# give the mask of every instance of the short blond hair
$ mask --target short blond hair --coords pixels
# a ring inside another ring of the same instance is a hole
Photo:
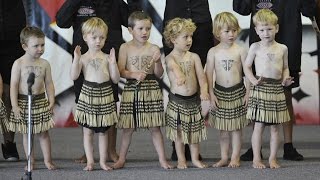
[[[237,32],[238,33],[239,33],[241,29],[240,27],[237,19],[232,13],[228,12],[222,12],[218,14],[217,14],[214,19],[213,26],[213,34],[217,40],[218,38],[219,40],[219,35],[221,30],[225,25],[229,28],[235,29]]]
[[[152,23],[152,19],[151,18],[148,14],[143,11],[133,11],[135,12],[131,13],[128,19],[128,27],[134,28],[136,21],[145,20],[149,20],[150,22],[151,23]]]
[[[82,34],[85,35],[93,32],[97,30],[101,30],[105,33],[106,37],[108,33],[108,27],[104,21],[100,18],[96,17],[93,17],[85,21],[82,25]]]
[[[253,17],[253,22],[256,27],[258,23],[267,24],[271,24],[275,26],[278,24],[278,18],[276,14],[270,10],[268,9],[262,9],[258,11]]]
[[[175,18],[171,20],[166,24],[163,34],[163,36],[165,40],[166,45],[171,48],[173,48],[173,44],[171,40],[176,38],[183,32],[193,33],[196,29],[196,25],[195,24],[191,19],[179,18]]]
[[[25,44],[26,45],[28,40],[29,40],[30,37],[43,38],[45,37],[45,35],[41,29],[37,27],[32,26],[28,26],[24,28],[23,28],[20,34],[20,41],[21,45]]]

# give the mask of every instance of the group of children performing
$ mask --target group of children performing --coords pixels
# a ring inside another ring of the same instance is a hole
[[[74,57],[71,69],[71,78],[75,80],[82,71],[84,75],[84,81],[75,114],[75,121],[83,127],[84,139],[84,147],[88,165],[83,169],[89,171],[94,169],[93,143],[93,133],[99,133],[99,143],[100,167],[105,170],[118,169],[124,167],[133,132],[138,129],[146,128],[151,131],[153,143],[158,155],[161,167],[168,169],[174,168],[166,159],[163,136],[160,128],[165,127],[167,137],[175,143],[178,159],[177,168],[184,169],[188,167],[184,151],[184,145],[189,143],[192,162],[195,167],[204,168],[208,166],[199,159],[199,143],[207,138],[207,133],[204,119],[201,113],[201,101],[209,99],[211,106],[209,121],[210,125],[220,131],[221,160],[212,167],[240,167],[241,130],[251,122],[255,122],[252,138],[252,144],[254,156],[253,163],[253,168],[267,168],[260,156],[262,134],[265,126],[269,126],[271,131],[269,164],[269,168],[279,168],[276,158],[279,141],[278,133],[279,129],[279,124],[290,120],[283,91],[283,86],[289,86],[294,80],[289,76],[288,61],[288,50],[286,46],[275,41],[275,35],[278,31],[277,16],[270,10],[263,9],[257,12],[253,19],[255,29],[261,40],[251,45],[249,51],[235,43],[240,28],[237,20],[234,15],[228,12],[222,12],[214,18],[213,33],[220,43],[209,50],[205,72],[198,55],[189,51],[192,44],[192,35],[196,28],[195,24],[189,19],[175,18],[171,20],[166,24],[163,35],[168,46],[173,48],[172,52],[165,58],[165,66],[170,84],[169,100],[164,114],[163,95],[158,80],[163,76],[164,70],[161,60],[159,47],[148,42],[151,30],[152,20],[145,12],[137,11],[131,14],[128,21],[128,28],[133,39],[121,45],[117,64],[113,48],[108,55],[101,51],[107,38],[108,28],[104,21],[96,17],[91,18],[82,24],[82,32],[84,40],[88,46],[88,51],[82,54],[80,45],[74,49]],[[54,104],[54,90],[49,62],[39,57],[44,53],[44,33],[36,27],[25,27],[20,34],[22,47],[25,51],[25,55],[15,61],[12,70],[12,74],[10,94],[12,105],[12,110],[9,120],[6,120],[5,109],[1,100],[1,119],[8,130],[23,133],[23,141],[25,152],[27,152],[27,120],[28,116],[27,101],[27,78],[31,72],[35,73],[35,81],[32,87],[33,99],[32,109],[33,133],[38,134],[45,164],[48,169],[56,169],[51,158],[51,145],[48,130],[54,126],[52,118],[52,111]],[[107,132],[110,127],[115,125],[122,130],[119,158],[117,162],[111,166],[107,165]],[[126,82],[122,93],[119,114],[117,114],[111,83],[119,83],[120,77],[125,78]],[[228,155],[230,141],[232,145],[232,153],[230,163]],[[252,70],[253,62],[255,66],[255,76]],[[1,79],[0,94],[2,96],[2,81]],[[33,152],[32,154],[32,170],[34,163]]]

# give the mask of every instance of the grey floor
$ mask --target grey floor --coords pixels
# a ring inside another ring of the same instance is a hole
[[[146,131],[135,132],[132,141],[129,151],[127,164],[124,169],[111,171],[107,172],[99,169],[98,163],[96,163],[95,170],[91,172],[86,172],[82,170],[85,165],[74,163],[74,159],[78,157],[83,153],[81,131],[79,128],[66,128],[52,129],[50,133],[52,141],[52,152],[54,163],[60,168],[56,170],[50,171],[45,168],[38,140],[39,139],[35,138],[35,149],[37,161],[37,169],[32,172],[32,179],[37,180],[66,180],[117,179],[125,180],[127,179],[148,180],[172,180],[176,179],[191,180],[201,180],[214,179],[221,180],[234,179],[238,180],[259,179],[281,180],[283,179],[316,180],[320,179],[320,126],[294,126],[294,143],[299,152],[304,155],[305,160],[300,162],[286,161],[282,159],[283,150],[281,145],[278,153],[279,161],[282,167],[275,170],[269,169],[259,170],[251,168],[251,162],[242,162],[241,167],[236,169],[226,168],[213,168],[201,169],[193,168],[190,162],[190,168],[183,170],[174,169],[172,170],[164,170],[159,166],[156,153],[152,144],[150,132]],[[22,157],[21,162],[15,162],[7,163],[0,155],[0,180],[21,179],[24,175],[24,168],[26,161],[23,156],[22,143],[22,137],[19,133],[16,137],[19,152]],[[205,162],[211,165],[219,159],[220,155],[218,135],[218,131],[209,127],[208,132],[208,140],[201,143],[201,152]],[[243,147],[242,151],[243,153],[250,144],[251,127],[244,128],[243,139]],[[267,162],[266,158],[269,153],[268,146],[269,128],[266,128],[264,135],[263,154],[265,158],[264,161]],[[166,139],[165,142],[167,157],[170,158],[171,148],[170,142]],[[95,139],[95,156],[98,160],[97,143],[97,139]],[[120,136],[121,130],[118,133],[118,141]],[[171,163],[176,165],[176,161]],[[3,142],[2,136],[0,141]]]

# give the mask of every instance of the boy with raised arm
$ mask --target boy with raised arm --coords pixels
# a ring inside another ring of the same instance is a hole
[[[262,134],[266,125],[270,125],[271,136],[270,139],[270,151],[269,162],[270,168],[279,168],[280,166],[276,159],[279,143],[279,125],[290,120],[290,118],[286,104],[286,101],[284,93],[284,86],[290,86],[293,82],[293,78],[289,77],[288,58],[288,49],[286,46],[275,41],[275,36],[278,31],[278,18],[271,10],[265,9],[261,9],[253,16],[253,21],[257,35],[259,36],[261,40],[251,45],[246,60],[244,68],[245,75],[250,81],[252,85],[250,91],[247,114],[247,118],[255,122],[254,129],[252,136],[253,160],[253,168],[266,168],[261,159],[260,153],[262,142]],[[256,76],[253,75],[252,70],[253,61],[255,65]]]
[[[163,69],[160,57],[160,52],[159,47],[148,42],[149,39],[152,22],[151,18],[145,13],[140,11],[136,11],[129,16],[128,23],[128,27],[129,31],[133,37],[133,39],[121,45],[119,53],[118,65],[121,76],[127,80],[123,90],[121,103],[120,104],[120,111],[119,120],[117,127],[122,129],[121,145],[118,162],[112,166],[116,169],[122,168],[124,167],[129,146],[131,142],[133,132],[137,129],[144,128],[151,130],[153,143],[158,154],[160,165],[165,169],[170,169],[173,167],[166,161],[163,138],[160,127],[165,126],[162,88],[160,88],[157,78],[161,77],[163,73]]]
[[[88,46],[88,50],[85,54],[81,55],[81,47],[77,45],[74,51],[74,58],[71,70],[71,77],[73,80],[77,79],[82,71],[84,76],[84,81],[77,105],[75,116],[77,123],[83,126],[84,143],[84,147],[87,160],[87,164],[84,170],[88,171],[92,171],[94,168],[93,141],[94,133],[99,133],[99,144],[100,166],[103,170],[109,170],[113,169],[106,164],[107,158],[107,148],[108,144],[107,131],[109,128],[117,123],[117,116],[111,81],[116,84],[120,80],[120,75],[117,67],[114,49],[111,49],[110,54],[106,54],[101,50],[105,43],[108,31],[108,27],[102,19],[95,17],[93,17],[84,22],[82,26],[82,32],[84,40]]]
[[[234,15],[228,12],[223,12],[216,15],[214,21],[213,30],[214,36],[221,42],[217,45],[209,50],[207,58],[206,72],[209,88],[209,92],[211,99],[211,112],[209,116],[209,122],[211,126],[219,130],[220,130],[220,143],[221,157],[220,161],[214,164],[213,167],[221,167],[226,166],[234,168],[240,166],[240,157],[242,129],[251,122],[246,117],[246,107],[248,98],[249,86],[248,80],[246,80],[246,88],[244,85],[242,66],[243,67],[247,53],[247,50],[235,43],[237,36],[240,31],[240,27],[238,21]],[[232,153],[230,162],[228,165],[228,156],[230,144],[230,140],[232,143]]]
[[[190,20],[179,18],[175,18],[170,20],[166,26],[163,35],[168,46],[173,48],[170,54],[166,56],[166,67],[170,83],[169,101],[167,106],[166,117],[167,126],[166,130],[167,137],[171,140],[175,142],[175,146],[178,158],[178,164],[177,168],[182,169],[188,168],[187,167],[184,144],[189,144],[191,154],[191,158],[193,165],[199,168],[204,168],[208,166],[199,160],[199,143],[206,138],[206,129],[204,124],[204,120],[201,114],[201,100],[208,100],[209,98],[207,82],[202,66],[201,61],[198,55],[189,51],[192,44],[192,35],[196,28],[195,24]],[[200,99],[198,92],[200,85]]]
[[[12,107],[11,115],[10,116],[8,129],[14,132],[19,132],[23,134],[23,141],[24,149],[27,159],[31,158],[31,170],[33,170],[35,163],[33,149],[29,158],[28,155],[28,97],[28,90],[30,85],[29,82],[29,78],[33,72],[34,75],[34,83],[31,87],[32,97],[31,111],[32,127],[32,134],[36,134],[38,135],[44,159],[45,166],[50,170],[55,169],[55,165],[52,163],[51,152],[51,143],[48,130],[54,127],[54,122],[52,118],[52,114],[55,100],[55,94],[54,85],[52,80],[51,69],[49,62],[41,57],[45,49],[45,35],[38,27],[25,27],[20,34],[20,41],[25,54],[14,62],[11,75],[10,92],[10,96]]]

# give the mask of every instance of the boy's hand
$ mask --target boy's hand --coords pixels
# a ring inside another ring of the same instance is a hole
[[[289,77],[283,80],[282,82],[282,86],[287,86],[285,87],[289,86],[294,83],[293,79],[295,78],[289,76]]]
[[[216,110],[219,106],[218,100],[217,100],[216,96],[212,96],[211,99],[211,109]]]
[[[200,96],[200,98],[202,101],[209,100],[210,96],[209,97],[209,93],[205,92],[206,93],[201,93]]]
[[[243,100],[243,104],[246,108],[247,107],[249,98],[249,94],[246,93]]]
[[[16,107],[12,107],[12,109],[14,113],[15,119],[21,119],[22,109],[18,106]]]
[[[152,57],[152,59],[155,63],[158,62],[159,62],[161,55],[160,51],[155,51]]]
[[[53,114],[54,103],[50,103],[48,107],[51,113]]]
[[[113,47],[110,51],[109,56],[109,58],[108,59],[110,64],[115,64],[116,63],[115,50]]]
[[[258,80],[257,78],[257,81],[253,82],[252,84],[255,86],[263,84],[263,82],[264,78],[260,76]]]
[[[136,76],[135,79],[139,81],[143,81],[146,77],[147,74],[142,72],[136,72],[135,75]]]
[[[75,48],[74,53],[74,59],[75,59],[79,60],[81,56],[81,48],[78,44]]]

